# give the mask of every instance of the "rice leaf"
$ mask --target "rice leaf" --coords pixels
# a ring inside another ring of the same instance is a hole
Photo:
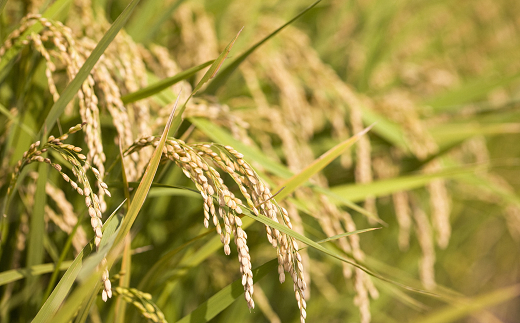
[[[351,184],[334,186],[330,188],[330,191],[337,195],[344,197],[354,202],[363,200],[369,196],[373,196],[377,197],[382,196],[389,195],[396,192],[411,190],[424,186],[434,180],[444,178],[451,178],[467,174],[473,173],[477,170],[482,168],[484,166],[476,166],[472,167],[455,167],[443,170],[436,173],[402,176],[390,179],[377,181],[365,184]]]
[[[437,112],[447,111],[455,108],[459,108],[458,106],[462,104],[466,104],[486,97],[488,93],[497,88],[506,86],[516,81],[520,78],[520,73],[505,76],[495,77],[491,79],[487,78],[479,78],[466,83],[457,89],[448,91],[437,96],[426,100],[424,104],[433,108]]]
[[[72,240],[77,230],[81,224],[81,221],[77,221],[77,222],[67,239],[59,258],[58,262],[56,263],[56,267],[49,281],[48,286],[44,294],[43,298],[43,302],[47,299],[51,292],[59,273],[59,269],[69,251],[72,244]]]
[[[177,321],[177,323],[185,323],[194,322],[201,323],[209,321],[228,307],[245,292],[240,279],[237,279],[232,283],[222,289],[206,301],[199,305],[194,311]],[[252,270],[253,274],[253,279],[255,283],[270,273],[276,272],[277,263],[277,259],[274,259]]]
[[[182,120],[182,116],[186,108],[187,102],[201,89],[203,85],[216,75],[220,68],[226,58],[241,32],[243,27],[237,34],[233,40],[229,43],[221,54],[214,60],[212,64],[208,70],[194,88],[192,92],[186,101],[176,115],[172,126],[173,130],[172,133],[175,134],[180,126]]]
[[[207,242],[203,246],[199,248],[192,254],[181,261],[180,261],[175,270],[175,280],[167,283],[162,293],[157,302],[160,307],[163,307],[170,293],[176,285],[179,279],[188,273],[190,268],[198,266],[201,263],[214,253],[220,248],[222,248],[222,244],[219,235],[215,235]],[[255,221],[249,218],[242,218],[242,227],[244,230],[255,222]]]
[[[167,135],[173,120],[174,113],[178,103],[177,99],[163,132],[161,139],[154,152],[137,190],[131,203],[127,213],[118,229],[116,234],[111,237],[104,247],[102,239],[100,246],[101,248],[98,253],[89,259],[82,270],[82,276],[86,279],[82,285],[78,288],[64,305],[62,310],[55,318],[56,322],[68,322],[73,316],[78,306],[83,303],[86,296],[92,299],[93,295],[99,290],[100,286],[99,280],[101,276],[101,272],[97,271],[92,274],[93,270],[105,256],[106,251],[110,250],[107,257],[107,265],[109,269],[112,265],[120,252],[122,242],[129,233],[130,229],[143,205],[158,167]],[[83,309],[88,310],[84,305]],[[90,302],[85,305],[89,306]]]
[[[312,4],[293,18],[283,25],[261,40],[254,45],[241,55],[235,59],[234,59],[232,63],[225,67],[221,72],[208,86],[204,92],[209,95],[215,95],[216,91],[225,83],[230,76],[243,61],[252,53],[259,47],[277,34],[286,27],[295,21],[314,7],[322,0],[318,0]]]
[[[7,2],[7,0],[0,0],[0,15],[1,15],[5,6]]]
[[[47,196],[45,190],[45,186],[47,182],[47,177],[49,169],[48,165],[44,163],[39,163],[38,168],[38,173],[37,186],[34,201],[34,206],[30,222],[30,227],[28,239],[27,267],[31,267],[42,263],[44,255],[43,239],[45,234],[45,224],[44,213]],[[34,287],[36,282],[36,277],[28,277],[25,291],[38,305],[42,290],[40,285],[36,288]]]
[[[145,276],[141,281],[138,287],[138,289],[144,290],[149,288],[152,284],[159,276],[166,277],[166,273],[169,267],[171,268],[174,257],[183,251],[194,242],[199,240],[212,233],[215,230],[210,230],[191,239],[182,245],[166,253],[158,260],[154,264],[147,272]],[[158,275],[159,272],[162,275]]]
[[[124,288],[129,287],[130,283],[131,271],[131,239],[128,234],[126,237],[121,267],[121,272],[125,273],[120,277],[119,283],[119,287]],[[117,323],[124,323],[125,319],[126,303],[121,300],[123,299],[119,298],[116,300],[115,321]],[[124,162],[121,162],[121,168],[123,184],[123,188],[125,196],[128,202],[128,209],[130,206],[131,202],[128,183],[125,168]],[[121,161],[123,161],[123,153],[121,143],[119,145],[119,156]]]
[[[0,286],[26,278],[32,276],[37,276],[48,273],[53,272],[56,268],[60,271],[66,270],[74,262],[70,261],[64,261],[58,266],[52,263],[36,265],[29,268],[14,269],[6,271],[0,273]]]
[[[460,304],[452,304],[429,315],[420,317],[414,320],[415,322],[430,323],[447,323],[457,321],[471,314],[476,314],[485,309],[498,304],[517,298],[520,294],[520,284],[516,284],[516,285],[505,287],[480,296],[475,297],[466,301],[454,302]]]
[[[125,104],[131,103],[147,98],[156,94],[173,85],[194,75],[199,71],[212,64],[215,60],[212,60],[191,68],[177,74],[171,77],[166,78],[137,91],[132,93],[127,94],[121,97],[122,102]]]
[[[120,244],[128,233],[136,218],[144,202],[152,184],[152,182],[158,167],[169,130],[171,126],[180,96],[179,95],[174,106],[158,144],[146,169],[142,179],[136,191],[126,215],[121,226],[121,229],[116,238],[115,244],[116,246]]]
[[[385,140],[399,148],[404,152],[408,154],[410,153],[409,145],[406,139],[404,131],[400,125],[389,120],[384,116],[370,109],[362,107],[362,119],[365,124],[371,124],[378,123],[374,127],[372,131],[373,133],[378,135]]]
[[[358,234],[364,233],[380,229],[382,228],[370,228],[366,229],[356,230],[351,232],[347,232],[329,237],[325,239],[320,240],[315,243],[318,243],[319,244],[332,241],[345,237]]]
[[[101,241],[99,251],[88,257],[82,265],[77,275],[77,279],[80,283],[80,285],[56,312],[54,317],[48,316],[44,318],[44,322],[61,323],[70,322],[76,315],[77,319],[76,322],[82,322],[86,320],[90,307],[93,303],[101,283],[102,270],[98,270],[100,264],[114,244],[116,235],[121,230],[121,222],[119,217],[114,216],[108,224],[104,228],[103,237]],[[107,261],[114,261],[114,256],[108,257]]]
[[[292,193],[299,187],[306,182],[313,176],[319,172],[350,147],[372,128],[372,126],[366,128],[361,132],[357,134],[337,145],[322,155],[299,173],[294,175],[280,186],[279,189],[284,188],[276,195],[276,200],[281,201]]]
[[[35,135],[34,131],[28,127],[28,126],[23,123],[20,122],[17,117],[13,116],[9,111],[9,110],[5,108],[6,107],[1,104],[0,105],[0,113],[1,113],[7,117],[8,119],[14,123],[19,127],[28,135],[33,139],[34,139]]]
[[[129,22],[126,30],[136,43],[149,44],[153,39],[154,34],[158,31],[160,27],[164,25],[165,21],[170,18],[175,10],[184,0],[178,0],[171,3],[155,0],[142,1],[142,4],[133,16]]]
[[[520,123],[514,123],[510,122],[486,124],[479,123],[472,121],[473,122],[459,123],[443,123],[429,129],[429,131],[437,143],[443,146],[468,139],[469,138],[477,136],[490,136],[502,134],[515,134],[520,133]]]
[[[86,245],[71,264],[51,294],[47,299],[35,317],[32,322],[36,323],[43,322],[49,322],[58,310],[66,296],[67,296],[81,269],[88,257],[94,249],[93,238],[90,243]],[[104,229],[109,226],[116,217],[114,216],[125,201],[123,201],[107,220],[103,226]]]

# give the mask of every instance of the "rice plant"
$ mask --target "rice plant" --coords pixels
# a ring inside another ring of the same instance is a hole
[[[447,2],[318,1],[314,3],[213,1],[100,0],[0,1],[0,231],[0,322],[209,322],[509,322],[517,319],[520,212],[515,138],[520,131],[516,118],[520,66],[513,57],[520,47],[518,4],[486,0],[457,5]]]

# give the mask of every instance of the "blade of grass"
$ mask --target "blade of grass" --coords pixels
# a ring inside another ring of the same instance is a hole
[[[78,221],[69,235],[61,253],[58,261],[56,264],[56,268],[52,275],[50,279],[46,290],[42,299],[43,303],[48,298],[50,294],[55,283],[59,273],[59,269],[69,251],[72,244],[72,240],[77,230],[81,223],[81,221]]]
[[[476,136],[489,136],[501,134],[513,134],[520,133],[520,123],[513,123],[509,122],[501,123],[484,124],[473,122],[469,122],[465,123],[445,123],[437,125],[434,127],[429,129],[429,131],[438,144],[445,146],[453,143],[454,142],[461,141]]]
[[[32,267],[43,262],[44,253],[43,240],[45,227],[44,212],[46,201],[46,197],[45,186],[47,182],[48,165],[44,163],[39,163],[38,168],[38,173],[37,186],[35,195],[33,212],[31,217],[30,224],[27,259],[27,267]],[[32,304],[39,303],[39,299],[41,299],[41,290],[40,285],[35,289],[36,277],[28,277],[26,287],[24,292],[32,296],[28,298]]]
[[[227,145],[233,146],[238,151],[245,155],[250,160],[262,165],[266,170],[279,177],[286,178],[293,176],[293,173],[289,171],[285,166],[273,161],[263,154],[260,150],[245,144],[233,138],[233,136],[217,125],[206,119],[198,118],[189,118],[189,121],[208,136],[212,141]]]
[[[14,116],[1,104],[0,105],[0,113],[4,114],[5,116],[19,127],[28,135],[32,138],[36,137],[35,136],[35,132],[26,125],[20,122],[19,122],[18,118]]]
[[[144,99],[154,95],[173,85],[194,75],[199,71],[212,64],[215,60],[211,60],[202,64],[198,66],[193,67],[168,78],[166,78],[144,88],[132,93],[122,96],[121,99],[124,104],[132,103],[142,99]]]
[[[138,290],[148,290],[154,279],[158,278],[158,273],[163,273],[167,271],[168,267],[171,267],[172,259],[182,251],[184,250],[194,242],[199,240],[205,237],[210,234],[215,230],[210,230],[203,233],[188,241],[182,245],[168,252],[164,255],[150,268],[145,276],[141,281],[138,286]]]
[[[103,271],[100,265],[101,262],[114,245],[115,238],[120,230],[122,221],[119,216],[113,216],[110,222],[103,228],[105,228],[98,252],[88,257],[82,265],[77,275],[77,281],[81,284],[57,311],[53,313],[54,317],[51,315],[43,317],[43,322],[61,323],[70,322],[76,316],[79,321],[86,319],[88,311],[95,298],[101,284],[101,278]],[[115,254],[107,256],[107,261],[114,261]]]
[[[71,101],[78,91],[83,83],[87,78],[90,72],[101,56],[113,40],[124,25],[130,15],[138,4],[140,0],[132,0],[115,21],[99,42],[81,67],[76,76],[67,86],[61,94],[59,99],[54,104],[48,114],[40,131],[41,135],[45,131],[50,131],[53,127],[59,117],[63,112],[68,103]],[[48,136],[44,135],[42,139],[44,139]]]
[[[79,273],[86,259],[94,249],[93,238],[76,257],[63,276],[51,294],[40,309],[33,321],[35,323],[44,322],[50,320],[58,310],[66,296],[69,292]],[[107,220],[103,226],[103,229],[107,228],[115,217],[116,213],[125,201],[123,201]]]
[[[182,0],[178,0],[170,4],[164,1],[158,0],[148,0],[143,2],[139,9],[131,19],[128,24],[127,31],[132,37],[136,43],[148,44],[152,40],[152,36],[156,33],[159,28],[164,25],[165,20],[171,17],[176,8],[184,1]],[[167,3],[167,7],[163,6]]]
[[[197,266],[222,247],[220,236],[216,235],[189,256],[181,260],[174,270],[175,274],[175,280],[167,283],[161,294],[158,298],[157,303],[159,307],[163,308],[166,304],[168,298],[178,282],[178,279],[189,273],[189,269]],[[242,227],[244,230],[255,222],[255,221],[249,218],[242,218]]]
[[[437,112],[441,112],[449,110],[459,105],[471,102],[486,97],[487,94],[494,89],[506,86],[519,79],[520,77],[520,73],[507,76],[501,76],[497,78],[490,79],[486,78],[481,78],[473,80],[464,84],[460,87],[454,90],[449,91],[432,98],[426,100],[424,104],[433,108]]]
[[[10,270],[0,273],[0,286],[13,282],[17,281],[21,279],[33,276],[34,277],[44,274],[52,272],[56,269],[60,271],[66,270],[74,262],[70,261],[65,261],[58,265],[50,263],[37,265],[29,268],[15,269]]]
[[[120,274],[119,287],[123,288],[127,288],[130,286],[131,270],[131,236],[127,235],[124,248]],[[125,315],[126,307],[127,303],[119,296],[116,301],[115,318],[115,323],[125,323]]]
[[[320,240],[315,243],[318,243],[319,244],[332,241],[345,237],[352,235],[364,233],[372,231],[381,229],[380,227],[378,228],[370,228],[358,230],[350,232],[347,232],[329,237],[325,239]]]
[[[121,246],[123,241],[128,234],[136,218],[140,211],[152,184],[153,179],[157,171],[167,136],[173,121],[180,96],[178,96],[161,137],[161,139],[158,144],[147,167],[140,183],[136,191],[127,213],[120,226],[113,242],[109,253],[107,257],[107,267],[110,268],[114,262],[122,248]],[[67,322],[73,316],[75,309],[84,301],[80,293],[87,293],[87,297],[97,292],[100,287],[99,281],[88,278],[88,283],[95,283],[95,287],[91,289],[91,286],[81,286],[64,306],[65,310],[59,314],[59,318],[60,322]],[[99,272],[91,276],[99,276]]]
[[[312,4],[293,18],[283,25],[261,40],[254,45],[241,55],[235,59],[234,59],[232,63],[225,67],[221,72],[209,85],[204,92],[209,95],[215,95],[216,91],[225,83],[230,76],[243,61],[252,53],[259,47],[277,34],[287,26],[291,24],[318,4],[322,0],[318,0]]]
[[[4,8],[7,2],[7,0],[0,0],[0,15],[2,15],[3,11]]]
[[[212,78],[213,78],[226,58],[241,32],[243,27],[237,34],[233,40],[228,44],[224,50],[212,64],[208,70],[194,88],[192,92],[186,101],[178,112],[172,126],[172,134],[176,133],[182,121],[182,116],[186,107],[187,102],[202,88],[202,86]]]
[[[122,225],[116,240],[115,245],[120,244],[128,233],[140,210],[149,191],[160,161],[167,136],[171,126],[180,96],[178,96],[164,130],[160,140],[145,171],[142,179],[136,191]]]
[[[292,177],[282,184],[274,191],[277,191],[283,188],[277,195],[276,200],[281,201],[295,191],[299,187],[306,182],[313,176],[319,172],[350,147],[372,128],[372,126],[366,128],[361,132],[357,134],[337,145],[322,155],[299,173],[292,176]]]
[[[474,166],[470,167],[456,167],[429,174],[425,174],[402,176],[395,178],[364,184],[351,184],[335,186],[329,189],[335,194],[349,199],[350,200],[355,202],[364,200],[367,196],[376,196],[374,197],[389,195],[396,192],[415,189],[425,185],[436,179],[445,178],[450,178],[472,173],[485,167],[483,166]]]
[[[192,312],[176,322],[179,323],[185,323],[194,322],[201,323],[209,321],[229,306],[239,297],[245,292],[240,279],[238,279],[229,285],[223,288],[218,292],[200,305]],[[252,270],[253,274],[253,279],[255,283],[257,282],[268,274],[276,271],[277,263],[277,259],[274,259]]]
[[[516,284],[516,285],[505,287],[483,295],[474,298],[468,301],[452,306],[448,306],[432,314],[415,319],[414,322],[431,323],[445,323],[457,321],[471,314],[475,314],[489,307],[517,298],[520,294],[520,284]]]
[[[123,288],[129,287],[131,274],[131,238],[128,234],[125,240],[125,244],[124,248],[120,274],[119,286]],[[115,323],[124,323],[125,321],[126,302],[119,296],[116,301],[115,318]],[[121,168],[123,183],[123,188],[125,196],[128,202],[128,209],[130,206],[131,202],[128,183],[125,169],[124,162],[121,162]],[[120,141],[119,148],[119,152],[120,160],[123,161],[123,154],[122,147]]]
[[[408,154],[410,153],[409,145],[406,139],[402,126],[389,120],[382,115],[368,108],[362,107],[362,119],[365,124],[371,124],[378,123],[373,129],[373,133],[378,135],[385,140],[399,148],[404,152]]]

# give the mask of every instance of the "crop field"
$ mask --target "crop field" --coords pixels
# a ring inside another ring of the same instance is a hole
[[[219,322],[501,323],[519,322],[520,316],[520,2],[505,0],[448,1],[392,0],[245,1],[225,0],[0,0],[0,323],[167,322],[192,323]]]

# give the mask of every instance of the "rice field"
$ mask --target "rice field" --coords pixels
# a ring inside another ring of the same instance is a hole
[[[483,323],[516,322],[519,316],[520,179],[519,119],[520,59],[520,4],[507,0],[447,1],[289,1],[121,0],[0,1],[0,322],[364,322],[468,322]]]

